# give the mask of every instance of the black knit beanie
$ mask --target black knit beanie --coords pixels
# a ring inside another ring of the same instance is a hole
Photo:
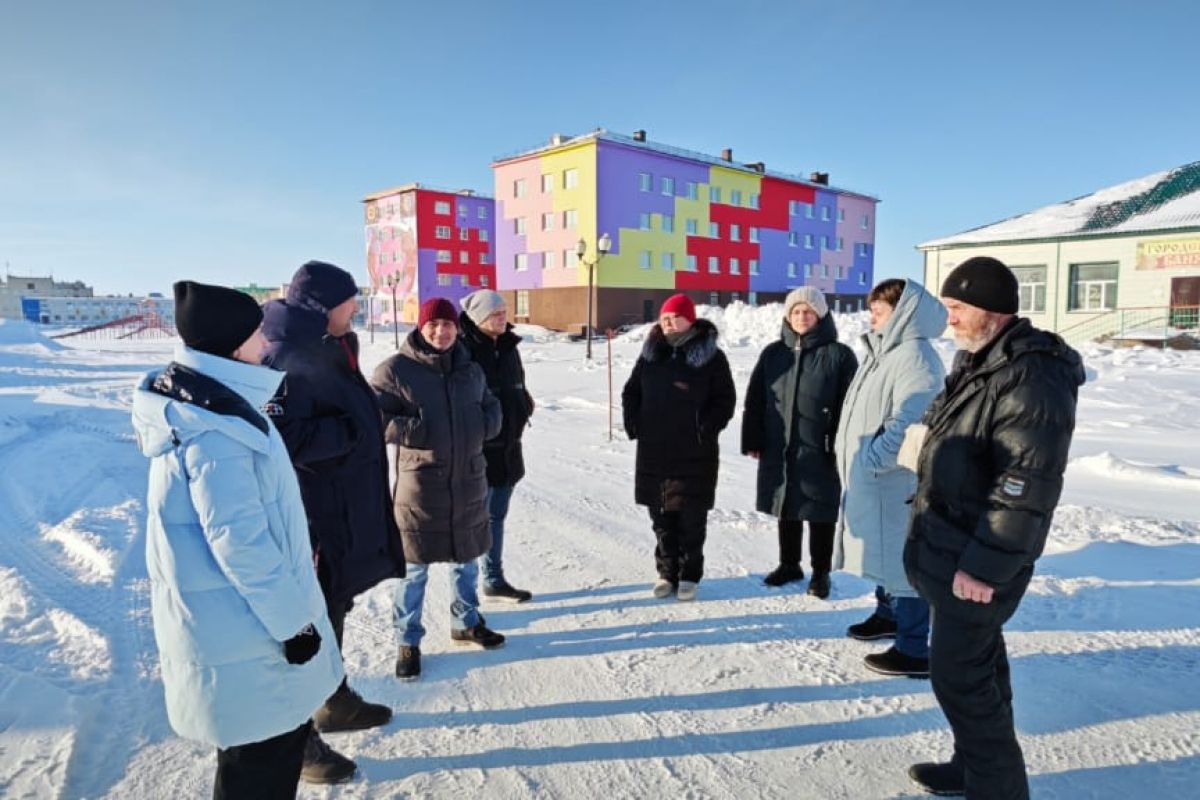
[[[329,311],[358,294],[358,288],[352,275],[345,270],[332,264],[318,261],[309,261],[300,267],[293,276],[288,288],[287,301],[290,305],[301,306],[328,315]]]
[[[257,330],[263,319],[261,308],[251,296],[230,288],[187,281],[178,281],[174,285],[176,327],[185,344],[192,349],[228,358]]]
[[[955,299],[986,311],[1003,314],[1017,314],[1019,307],[1019,292],[1017,278],[1004,263],[992,257],[978,256],[969,259],[953,269],[944,281],[941,291],[942,297]]]

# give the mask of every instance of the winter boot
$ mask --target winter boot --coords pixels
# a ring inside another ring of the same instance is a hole
[[[686,602],[695,600],[697,594],[698,586],[697,582],[685,581],[681,581],[678,586],[677,595],[677,600]]]
[[[906,676],[914,678],[929,678],[929,659],[913,657],[902,653],[893,646],[884,652],[876,654],[870,654],[864,657],[864,662],[867,668],[877,673],[896,676]]]
[[[515,588],[506,582],[502,582],[494,586],[484,586],[482,592],[485,597],[517,603],[521,603],[529,601],[533,596],[531,592],[524,590]]]
[[[829,597],[831,586],[829,572],[814,572],[807,590],[807,594],[824,600]]]
[[[410,682],[415,680],[421,675],[421,655],[419,647],[411,646],[401,646],[395,669],[396,677],[403,681]]]
[[[503,646],[505,642],[504,636],[487,628],[481,621],[476,626],[462,630],[451,629],[451,639],[455,642],[462,645],[477,645],[485,649],[495,649]]]
[[[861,623],[849,626],[846,634],[851,638],[862,641],[871,641],[890,638],[895,638],[897,631],[897,624],[895,620],[883,617],[874,612],[868,619]]]
[[[344,680],[339,688],[313,716],[314,725],[318,731],[327,733],[360,730],[384,725],[391,720],[392,710],[385,705],[366,702],[355,690],[351,690]]]
[[[781,564],[764,578],[763,583],[768,586],[779,587],[795,581],[803,580],[804,574],[802,568],[797,564]]]
[[[335,784],[350,780],[356,772],[356,763],[333,750],[323,741],[317,732],[312,730],[306,743],[300,777],[305,783],[316,784]]]
[[[656,598],[666,598],[676,591],[676,585],[672,582],[664,578],[659,578],[654,585],[652,591],[652,595]]]
[[[965,796],[965,776],[961,764],[951,763],[922,763],[911,766],[908,772],[909,777],[926,792],[939,796]]]

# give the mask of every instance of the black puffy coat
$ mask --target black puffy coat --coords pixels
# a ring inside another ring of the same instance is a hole
[[[825,314],[814,327],[800,337],[784,320],[779,340],[768,345],[760,355],[747,386],[742,429],[742,453],[758,452],[756,510],[786,519],[828,523],[837,522],[841,488],[834,453],[833,444],[845,395],[858,365],[853,350],[837,341],[837,329],[831,314]]]
[[[500,401],[503,417],[500,433],[483,444],[487,466],[488,486],[515,486],[525,474],[521,438],[533,411],[533,399],[526,389],[524,368],[517,347],[521,340],[512,330],[513,326],[509,324],[504,333],[495,339],[479,329],[466,313],[461,313],[459,321],[460,340],[483,371],[490,391]]]
[[[404,576],[404,558],[401,541],[392,518],[381,412],[374,393],[357,367],[358,341],[353,332],[337,338],[326,334],[327,318],[316,311],[275,300],[264,306],[263,332],[269,343],[262,364],[287,373],[279,392],[267,410],[285,442],[297,473],[322,587],[328,600],[349,600],[387,578]]]
[[[951,598],[950,587],[956,569],[996,587],[996,604],[1016,603],[1030,579],[1033,562],[1040,556],[1061,491],[1074,425],[1078,387],[1086,380],[1080,356],[1056,335],[1038,330],[1025,319],[1016,318],[980,354],[959,353],[943,392],[934,400],[923,421],[929,428],[918,460],[918,484],[905,551],[905,565],[911,584],[933,604],[971,605]]]
[[[718,331],[709,320],[698,319],[678,347],[670,346],[659,325],[653,327],[622,393],[624,428],[631,439],[637,439],[635,490],[636,503],[675,512],[685,507],[711,509],[714,503],[719,461],[718,436],[731,419],[736,403],[736,391],[727,359],[717,345]]]
[[[371,379],[384,412],[386,443],[397,446],[393,511],[409,562],[423,564],[442,562],[465,563],[485,553],[492,543],[486,503],[487,488],[483,442],[495,436],[501,426],[501,406],[488,389],[481,367],[474,363],[464,345],[457,341],[445,352],[434,351],[416,329],[405,340],[399,352],[378,366]]]

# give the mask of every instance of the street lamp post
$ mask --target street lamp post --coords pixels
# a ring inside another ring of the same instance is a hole
[[[582,238],[577,242],[576,253],[578,257],[588,268],[587,313],[586,332],[586,357],[589,361],[592,357],[593,306],[594,282],[594,272],[600,261],[607,255],[611,248],[611,240],[608,234],[604,233],[600,237],[597,243],[597,256],[589,262],[584,258],[587,251],[587,241]]]
[[[392,300],[392,322],[394,337],[394,345],[396,350],[399,351],[398,326],[398,321],[396,303],[396,294],[399,281],[397,273],[393,272],[387,276],[386,281],[391,290]]]

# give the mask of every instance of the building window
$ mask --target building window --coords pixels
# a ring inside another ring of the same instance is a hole
[[[651,215],[648,213],[641,213],[639,217],[639,229],[648,231],[652,229],[651,222]]]
[[[563,184],[565,189],[572,189],[578,187],[578,169],[574,168],[570,168],[563,171]]]
[[[796,266],[795,262],[788,262],[787,267],[787,277],[791,278],[795,278],[797,274]]]
[[[837,268],[837,276],[839,280],[845,280],[848,276],[848,268],[844,265],[839,265]]]
[[[648,173],[639,173],[638,179],[639,181],[639,190],[643,192],[648,192],[652,191],[652,184],[653,182],[652,175]]]
[[[482,205],[477,208],[477,215],[479,219],[487,219],[489,215],[488,208]]]
[[[489,253],[485,251],[480,253],[479,258],[479,264],[491,264],[491,257]]]
[[[814,204],[810,203],[803,203],[805,217],[811,219],[814,217]]]
[[[541,229],[544,231],[550,231],[554,230],[555,212],[546,212],[541,215]]]
[[[516,294],[516,315],[520,317],[529,317],[529,294],[528,290],[518,290]]]
[[[688,181],[685,186],[685,194],[688,200],[698,200],[698,187],[696,182]]]
[[[485,275],[480,276],[480,286],[485,288],[489,287],[490,283],[489,277]]]
[[[798,233],[794,231],[789,231],[788,236],[788,245],[793,247],[797,246],[798,242]],[[810,235],[806,234],[806,243]]]
[[[520,272],[526,271],[528,266],[527,259],[527,254],[523,253],[514,254],[514,270]]]
[[[741,206],[742,202],[742,194],[741,190],[731,190],[730,197],[730,204],[736,206]]]
[[[1018,280],[1019,290],[1019,313],[1044,313],[1046,309],[1046,298],[1047,268],[1043,266],[1016,266],[1010,268]]]
[[[736,302],[741,302],[741,296],[740,292],[732,292],[730,298],[731,303]]]
[[[563,226],[565,230],[571,230],[576,228],[577,224],[577,209],[568,209],[563,211]]]
[[[526,187],[526,183],[524,179],[516,179],[513,184],[513,194],[514,198],[521,198],[525,196]]]
[[[519,217],[514,219],[514,233],[517,235],[524,235],[526,232],[526,221],[524,217]]]
[[[749,275],[759,275],[759,263],[758,259],[749,259]]]
[[[715,203],[721,203],[721,190],[719,186],[710,186],[710,202]]]
[[[719,306],[719,293],[716,291],[711,291],[709,298],[709,305],[715,306]]]
[[[471,280],[469,275],[460,275],[460,286],[465,287],[471,287]]]
[[[542,255],[542,265],[543,269],[552,269],[555,265],[555,251],[545,251]]]
[[[469,211],[468,207],[464,204],[460,204],[458,207],[458,216],[464,218],[468,217]]]
[[[821,236],[821,248],[824,250],[830,250],[830,238],[826,235]]]
[[[714,222],[710,222],[709,231],[709,238],[720,238],[720,228],[719,223]]]
[[[822,221],[829,221],[831,218],[830,207],[827,205],[821,205],[821,217]]]
[[[869,228],[870,220],[870,215],[864,214],[861,220],[861,228],[865,230]]]
[[[697,256],[688,254],[686,258],[686,270],[689,272],[694,273],[698,271],[697,260]]]
[[[661,218],[661,228],[663,232],[674,233],[674,217],[671,215],[663,215]]]
[[[837,237],[836,242],[836,250],[840,252],[843,250],[844,245],[843,241],[843,237]]]
[[[644,250],[640,252],[640,259],[639,266],[643,269],[651,269],[652,265],[652,252],[648,250]]]
[[[447,239],[451,238],[451,230],[449,226],[435,226],[435,237],[439,239]]]
[[[459,237],[460,241],[469,241],[469,229],[465,228],[461,228],[459,231]]]
[[[675,182],[674,178],[665,176],[661,178],[661,193],[664,195],[673,196],[675,189]]]
[[[697,235],[698,231],[698,221],[695,219],[688,218],[685,223],[686,233],[689,235]]]
[[[759,209],[760,205],[760,195],[756,193],[749,194],[749,204],[750,208],[755,209]]]
[[[857,254],[864,257],[868,255],[868,247],[867,243],[857,243]]]
[[[731,241],[737,242],[741,241],[740,230],[740,225],[736,224],[731,224],[730,229],[730,237]]]
[[[673,271],[675,267],[674,252],[666,251],[661,254],[661,266],[663,270]]]
[[[804,278],[811,278],[813,275],[813,266],[815,265],[810,264],[806,264],[804,268]]]
[[[552,193],[555,181],[554,179],[554,175],[549,173],[541,175],[541,189],[543,194],[548,193]]]
[[[459,262],[462,264],[469,264],[469,253],[464,250],[459,252]]]
[[[709,273],[714,274],[719,274],[720,271],[719,266],[719,257],[715,256],[710,256],[708,259],[708,265]]]
[[[740,259],[735,257],[731,257],[729,261],[730,270],[730,274],[735,275],[741,275],[740,264]]]
[[[434,209],[436,215],[451,215],[452,212],[450,203],[446,201],[436,201]]]
[[[823,278],[829,278],[829,268],[828,264],[822,264],[821,270]]]
[[[789,200],[788,209],[789,207],[789,216],[797,216],[799,213],[799,209],[800,203],[796,200]]]
[[[1117,263],[1098,263],[1096,264],[1074,264],[1070,266],[1070,280],[1069,311],[1093,311],[1112,310],[1116,308],[1118,267]]]
[[[436,259],[438,263],[451,263],[452,259],[452,253],[448,250],[438,250],[436,254]]]
[[[451,285],[451,280],[452,276],[448,274],[437,274],[437,281],[438,285],[443,287],[447,287]]]
[[[759,228],[755,227],[749,227],[749,241],[753,243],[759,243]]]
[[[843,208],[839,208],[837,214],[837,222],[844,222],[845,218],[845,211]]]
[[[478,240],[481,242],[485,242],[489,241],[489,235],[487,229],[478,229]]]
[[[568,249],[563,251],[563,263],[564,267],[577,267],[579,263],[579,258],[577,252],[573,249]]]
[[[757,292],[753,291],[749,291],[747,297],[747,301],[748,305],[753,306],[757,306]]]
[[[867,286],[867,280],[866,271],[861,271],[858,276],[858,282],[860,286]]]
[[[813,234],[804,234],[804,247],[807,249],[813,249],[815,240]]]

